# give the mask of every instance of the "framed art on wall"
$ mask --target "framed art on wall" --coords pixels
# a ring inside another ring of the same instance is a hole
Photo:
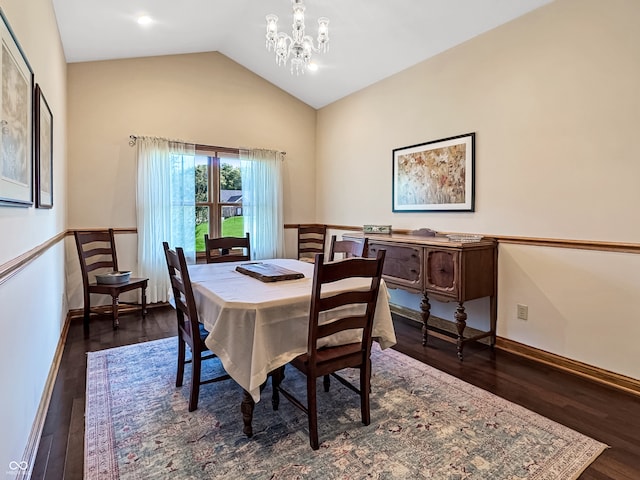
[[[475,187],[474,183],[475,145],[475,133],[466,134],[399,148],[393,150],[393,182],[392,186],[393,212],[440,211],[474,211]]]
[[[42,92],[40,85],[38,83],[35,90],[35,154],[36,184],[35,188],[36,194],[36,206],[39,208],[52,208],[53,204],[53,116],[48,104]]]
[[[31,206],[33,202],[33,72],[9,25],[4,13],[0,10],[2,21],[0,27],[0,136],[0,205],[19,206]]]

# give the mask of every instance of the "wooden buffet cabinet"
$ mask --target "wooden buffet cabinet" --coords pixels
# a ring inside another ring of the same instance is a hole
[[[495,344],[497,308],[497,242],[489,238],[471,242],[462,242],[450,241],[447,237],[435,236],[428,237],[404,234],[376,235],[367,235],[369,256],[375,256],[378,250],[386,248],[386,254],[383,275],[386,284],[391,288],[398,288],[423,295],[421,306],[423,345],[427,344],[428,331],[433,328],[428,323],[430,315],[430,298],[446,302],[453,301],[458,302],[455,314],[457,352],[459,359],[463,360],[463,348],[466,343],[488,337],[492,346]],[[490,327],[488,331],[484,331],[469,337],[464,337],[467,316],[463,302],[490,296]],[[344,234],[343,238],[362,238],[362,234]]]

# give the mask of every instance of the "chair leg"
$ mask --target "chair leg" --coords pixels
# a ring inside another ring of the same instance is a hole
[[[370,385],[371,363],[368,359],[360,368],[360,386],[361,408],[362,422],[365,426],[370,424]]]
[[[113,295],[115,296],[112,296],[112,308],[113,328],[118,330],[119,326],[118,312],[119,306],[119,300],[117,295]]]
[[[274,411],[278,411],[280,400],[279,391],[279,387],[285,377],[285,366],[283,365],[271,373],[272,381],[272,407]]]
[[[325,375],[323,378],[323,382],[324,390],[325,392],[329,392],[330,388],[330,375]]]
[[[192,373],[190,390],[189,407],[189,411],[191,412],[197,409],[198,403],[201,369],[201,358],[199,354],[192,354]]]
[[[310,444],[313,450],[318,450],[319,446],[317,416],[316,377],[312,375],[307,374],[307,391],[308,413],[308,424],[309,428]]]
[[[89,330],[90,316],[90,309],[91,311],[90,303],[90,299],[85,297],[84,305],[84,309],[83,322],[84,330],[87,331]]]
[[[252,422],[253,414],[255,406],[255,402],[250,394],[245,389],[243,392],[243,399],[241,403],[241,411],[243,419],[243,433],[249,438],[253,437]]]
[[[180,336],[178,339],[178,359],[177,368],[176,383],[176,387],[181,387],[183,384],[184,371],[185,361],[185,343]]]

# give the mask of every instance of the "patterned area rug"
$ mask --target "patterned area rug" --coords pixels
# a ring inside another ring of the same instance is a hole
[[[264,479],[445,479],[574,480],[607,446],[393,350],[374,349],[370,426],[361,424],[358,396],[334,380],[329,394],[318,388],[320,450],[315,452],[309,447],[306,416],[283,398],[277,413],[271,409],[271,386],[266,387],[253,415],[254,438],[243,436],[240,410],[241,390],[232,380],[201,387],[199,409],[188,413],[188,386],[175,388],[176,337],[88,354],[85,454],[85,479]],[[306,389],[304,377],[290,367],[284,383],[302,399]],[[217,366],[216,360],[203,363],[203,375],[210,375]]]

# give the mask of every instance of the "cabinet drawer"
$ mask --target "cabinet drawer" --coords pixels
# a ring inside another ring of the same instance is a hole
[[[408,245],[393,245],[371,241],[368,247],[368,257],[375,257],[378,251],[382,249],[386,250],[383,272],[383,277],[385,281],[393,286],[393,284],[421,291],[422,287],[422,269],[423,259],[422,248]]]

